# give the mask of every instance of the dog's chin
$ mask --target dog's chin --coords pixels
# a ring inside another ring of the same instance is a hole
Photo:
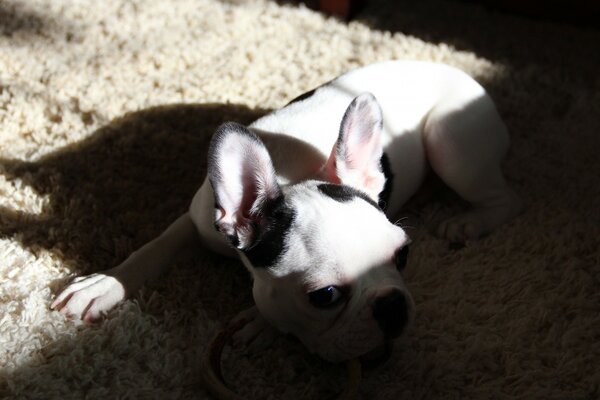
[[[393,342],[390,340],[386,340],[383,344],[366,353],[359,357],[362,365],[366,369],[371,369],[379,366],[386,362],[390,358],[393,348]]]

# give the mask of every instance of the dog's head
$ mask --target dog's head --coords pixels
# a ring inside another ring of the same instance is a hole
[[[282,331],[294,334],[312,351],[331,361],[338,361],[363,355],[383,346],[404,332],[413,314],[414,304],[405,286],[400,273],[406,262],[409,240],[403,230],[389,221],[376,202],[385,182],[380,163],[381,155],[382,113],[373,95],[365,94],[353,100],[343,117],[338,138],[318,180],[311,180],[284,186],[279,186],[269,153],[259,138],[243,126],[231,123],[224,124],[216,132],[209,151],[208,175],[215,194],[215,226],[238,251],[254,278],[253,295],[258,308],[265,319]]]

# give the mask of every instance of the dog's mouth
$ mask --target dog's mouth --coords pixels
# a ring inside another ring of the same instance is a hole
[[[390,340],[386,340],[383,344],[359,357],[362,364],[363,368],[368,369],[372,369],[379,366],[387,361],[390,357],[392,352],[393,346],[393,342]]]

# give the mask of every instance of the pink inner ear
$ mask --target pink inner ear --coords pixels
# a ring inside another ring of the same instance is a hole
[[[343,154],[338,154],[337,149],[337,143],[333,148],[326,164],[323,169],[326,176],[322,177],[331,183],[341,184],[347,174],[364,176],[365,180],[370,180],[371,175],[379,173],[379,163],[381,156],[381,151],[379,151],[380,141],[380,135],[376,133],[370,136],[363,136],[346,138],[346,143],[344,147],[347,151]]]
[[[247,135],[232,132],[223,138],[215,153],[217,161],[215,165],[218,173],[212,183],[214,191],[222,209],[222,222],[235,225],[241,223],[245,220],[254,218],[258,215],[267,200],[277,197],[280,191],[269,155],[263,144],[257,139],[251,137],[249,131]]]
[[[345,162],[348,169],[360,171],[364,174],[368,174],[373,167],[377,168],[377,164],[380,154],[375,151],[379,145],[379,135],[375,134],[371,137],[365,136],[353,139],[354,143],[346,145],[348,149]]]
[[[376,201],[385,183],[385,178],[380,169],[380,161],[383,150],[381,146],[381,116],[371,107],[364,106],[358,108],[350,106],[342,123],[341,132],[336,143],[333,147],[328,160],[322,171],[322,179],[337,184],[342,183],[363,191],[370,195]]]
[[[246,218],[250,217],[251,211],[256,201],[257,197],[257,186],[253,180],[244,173],[242,179],[243,183],[242,196],[239,209],[240,213],[242,217]]]
[[[329,157],[322,171],[322,179],[328,182],[336,184],[342,184],[341,180],[338,175],[337,171],[336,152],[336,146],[334,145]]]

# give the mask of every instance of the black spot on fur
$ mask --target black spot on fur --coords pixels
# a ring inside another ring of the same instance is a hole
[[[318,190],[324,194],[339,202],[347,202],[352,200],[357,197],[362,199],[376,208],[380,211],[382,211],[378,204],[374,201],[365,193],[346,185],[340,185],[328,183],[322,183],[317,186]]]
[[[286,106],[290,105],[294,103],[299,102],[308,98],[312,96],[318,88],[316,88],[314,89],[309,91],[298,96],[289,102]]]
[[[294,103],[302,101],[309,98],[313,96],[316,91],[322,87],[327,85],[332,82],[330,81],[327,82],[309,91],[298,96],[285,105],[288,106]]]
[[[283,195],[268,203],[264,213],[264,220],[256,226],[257,233],[252,245],[242,251],[254,267],[261,268],[267,268],[273,266],[287,247],[287,238],[288,232],[295,218],[295,211],[285,203]]]
[[[385,177],[385,182],[384,187],[382,191],[379,195],[379,205],[381,209],[385,211],[387,208],[393,187],[391,186],[393,185],[392,181],[394,176],[390,165],[389,158],[386,153],[383,153],[380,162],[381,169]]]

